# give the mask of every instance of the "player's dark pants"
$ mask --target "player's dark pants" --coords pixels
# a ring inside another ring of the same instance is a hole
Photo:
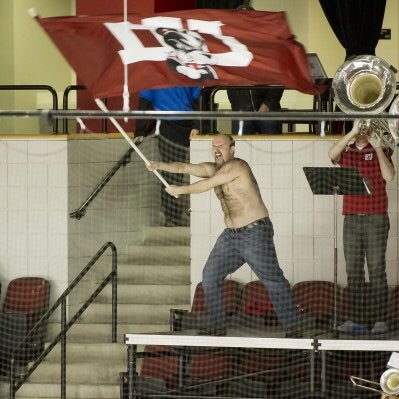
[[[163,162],[188,162],[189,158],[189,137],[192,127],[192,121],[162,121],[160,126],[159,147],[160,156]],[[177,199],[165,192],[163,184],[161,190],[161,205],[167,221],[173,220],[177,221],[181,220],[182,213],[188,210],[181,198]],[[162,175],[169,184],[176,185],[182,185],[184,181],[185,177],[183,174],[177,174],[165,172],[161,172]]]
[[[388,215],[348,215],[344,217],[343,238],[344,252],[346,263],[346,267],[350,297],[350,319],[356,323],[361,323],[365,322],[365,309],[367,309],[367,314],[372,314],[376,321],[386,321],[387,317],[388,303],[388,292],[386,272],[386,257],[387,242],[390,224]],[[368,271],[371,290],[371,298],[366,298],[364,294],[365,272],[364,267],[367,260]]]

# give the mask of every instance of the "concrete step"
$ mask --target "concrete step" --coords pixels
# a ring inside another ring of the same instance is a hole
[[[130,283],[135,284],[162,284],[166,283],[170,285],[189,284],[190,282],[190,269],[189,265],[168,265],[164,266],[160,265],[144,265],[118,264],[118,280],[119,284],[126,284]]]
[[[119,360],[115,359],[107,359],[103,362],[90,362],[68,363],[66,372],[67,382],[70,384],[112,384],[110,383],[119,384],[119,372],[126,370],[127,358]],[[45,361],[40,364],[40,365],[29,378],[29,382],[46,384],[60,381],[60,367],[51,362]]]
[[[122,304],[175,304],[186,303],[190,301],[190,285],[187,284],[183,285],[156,285],[118,284],[117,295],[118,307]],[[102,291],[96,299],[96,303],[111,303],[112,299],[112,289],[111,285],[107,285]]]
[[[188,309],[190,305],[186,304],[164,304],[166,305],[158,304],[154,305],[148,304],[118,304],[118,323],[143,324],[166,324],[169,322],[170,312],[170,308],[177,308]],[[111,305],[109,304],[93,303],[81,316],[78,321],[81,323],[111,323]],[[75,314],[79,308],[73,304],[69,307],[71,314]]]
[[[113,383],[108,384],[98,383],[94,385],[90,385],[86,383],[80,384],[72,384],[68,383],[66,389],[68,399],[86,399],[90,398],[97,399],[119,399],[120,395],[119,384]],[[16,398],[21,399],[32,399],[45,398],[47,399],[60,398],[60,385],[53,382],[51,383],[45,384],[26,382],[16,394]]]
[[[127,358],[127,349],[125,344],[121,343],[79,343],[67,342],[66,347],[67,351],[66,355],[67,365],[74,363],[99,362],[104,362],[105,359],[109,359],[113,362],[126,362]],[[60,363],[60,353],[61,345],[57,344],[48,355],[45,362]]]
[[[143,230],[143,244],[147,246],[150,245],[185,245],[190,246],[190,227],[172,227],[150,226],[145,226]]]
[[[72,342],[87,343],[111,343],[111,324],[107,323],[90,323],[92,324],[75,323],[67,333],[67,339],[68,343]],[[169,319],[168,322],[163,324],[125,324],[119,323],[117,329],[117,341],[124,344],[124,333],[144,333],[169,332]],[[48,339],[49,341],[55,337],[60,331],[60,323],[48,323]]]
[[[79,320],[67,333],[67,399],[120,399],[119,380],[119,373],[127,369],[127,350],[124,340],[124,333],[153,333],[169,331],[169,312],[171,308],[190,309],[190,227],[178,227],[170,228],[153,226],[144,228],[142,234],[134,239],[135,243],[127,247],[128,255],[119,257],[118,274],[118,317],[117,344],[111,343],[111,285],[107,286],[88,309],[83,314]],[[60,397],[60,344],[58,344],[17,393],[16,399],[54,399]],[[82,290],[89,292],[97,279],[99,281],[110,272],[109,259],[104,259],[98,265]],[[69,314],[73,315],[80,306],[82,295],[76,292],[69,302]],[[60,323],[52,322],[48,324],[49,341],[60,332]],[[141,366],[141,358],[137,362],[138,370]],[[141,241],[142,245],[136,245]]]
[[[128,245],[128,252],[127,261],[132,264],[164,265],[190,265],[190,247],[186,246],[148,246]]]
[[[125,363],[125,370],[127,370],[127,347],[125,343],[74,343],[68,342],[66,348],[67,367],[71,364],[83,364],[100,362],[105,363],[111,362],[112,363]],[[60,367],[61,349],[61,345],[57,344],[47,356],[45,360],[46,363],[52,363],[56,367]],[[139,372],[141,368],[142,359],[136,359],[136,368]],[[144,351],[145,347],[144,345],[137,345],[137,350],[140,352]],[[45,346],[49,346],[48,342]]]

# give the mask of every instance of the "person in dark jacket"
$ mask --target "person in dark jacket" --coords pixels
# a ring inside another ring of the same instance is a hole
[[[157,122],[156,134],[158,134],[158,143],[161,160],[164,162],[187,162],[189,155],[189,151],[190,135],[198,133],[199,125],[199,120],[172,120],[168,118]],[[139,110],[172,111],[189,111],[198,110],[198,102],[201,92],[201,87],[175,87],[156,89],[150,89],[144,90],[139,93]],[[187,225],[188,218],[186,214],[188,207],[181,199],[173,197],[166,193],[162,186],[161,191],[161,205],[165,218],[165,225],[170,227],[175,226]],[[135,136],[146,136],[153,132],[153,125],[146,120],[136,120]],[[178,175],[165,172],[163,176],[168,183],[180,185],[183,181],[183,175]]]
[[[228,97],[233,111],[253,111],[257,112],[280,111],[281,109],[280,101],[284,92],[284,88],[277,86],[273,86],[261,88],[257,88],[254,85],[254,88],[248,89],[234,88],[227,90]],[[258,119],[260,120],[253,119],[255,120],[247,120],[243,121],[243,125],[240,132],[239,120],[232,120],[232,134],[278,134],[282,133],[282,121],[276,120]]]

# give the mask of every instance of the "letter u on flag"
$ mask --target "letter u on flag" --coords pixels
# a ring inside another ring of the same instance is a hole
[[[126,22],[118,15],[37,18],[40,24],[63,54],[78,76],[95,98],[115,97],[123,95],[124,69],[127,65],[127,80],[129,93],[134,93],[146,88],[156,88],[178,86],[198,86],[276,84],[310,94],[318,92],[311,77],[306,54],[302,45],[296,41],[288,26],[285,13],[244,10],[218,10],[197,9],[149,15],[129,14]]]

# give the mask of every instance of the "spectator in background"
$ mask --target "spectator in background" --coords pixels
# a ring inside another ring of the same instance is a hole
[[[386,189],[386,182],[392,181],[395,175],[395,170],[391,159],[392,149],[382,147],[381,139],[377,135],[360,128],[359,120],[354,122],[352,130],[333,145],[328,154],[333,163],[346,167],[358,168],[361,175],[371,184],[371,195],[343,195],[343,212],[344,216],[343,235],[344,252],[348,282],[350,290],[350,319],[337,327],[340,332],[351,334],[365,334],[369,332],[364,308],[372,306],[377,310],[372,312],[375,320],[370,332],[374,335],[382,334],[387,332],[388,291],[386,271],[386,253],[388,236],[390,225],[388,213],[388,199]],[[367,262],[372,298],[365,298],[363,287],[365,283],[365,260]]]
[[[158,133],[160,158],[164,162],[187,162],[189,157],[189,144],[190,134],[198,134],[199,124],[199,120],[168,120],[160,120],[159,129],[155,132]],[[201,87],[172,87],[170,88],[152,89],[144,90],[139,93],[139,101],[138,110],[144,110],[169,111],[189,111],[198,110],[198,102],[201,91]],[[189,220],[187,213],[189,206],[183,203],[181,198],[175,198],[166,193],[162,186],[161,189],[161,205],[165,218],[165,225],[170,227],[175,226],[187,225]],[[153,125],[149,125],[148,120],[137,120],[136,125],[136,136],[145,136],[153,132]],[[163,176],[168,183],[176,185],[182,184],[183,180],[183,175],[178,175],[164,172]]]
[[[277,111],[281,110],[280,101],[284,91],[284,88],[280,87],[256,88],[256,86],[252,89],[230,89],[226,91],[233,111],[251,111],[260,112]],[[238,120],[232,120],[232,134],[254,134],[258,133],[263,134],[278,134],[282,133],[282,121],[261,119],[262,120],[249,120],[243,121],[242,131],[240,133],[239,122]]]
[[[244,111],[257,112],[280,111],[281,109],[280,101],[284,92],[284,88],[280,87],[256,88],[256,86],[252,89],[230,89],[226,91],[233,111]],[[243,121],[243,126],[240,126],[239,120],[232,120],[232,134],[254,134],[258,133],[263,134],[278,134],[282,133],[282,121],[274,120],[249,120]],[[254,10],[253,7],[245,5],[239,5],[236,10]]]

